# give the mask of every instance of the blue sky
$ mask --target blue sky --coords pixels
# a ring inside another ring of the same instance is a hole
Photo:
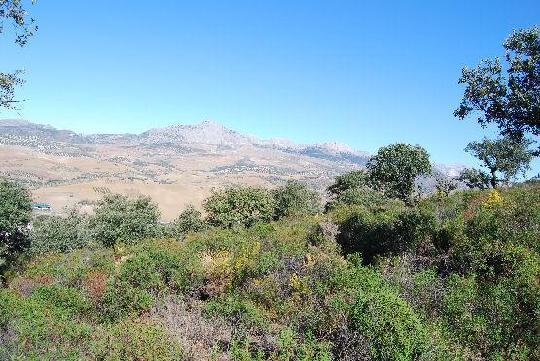
[[[395,142],[418,143],[427,148],[435,162],[473,163],[462,150],[469,141],[481,138],[487,132],[472,119],[461,121],[451,116],[463,93],[457,83],[462,65],[476,65],[480,59],[503,54],[501,43],[512,30],[540,23],[540,6],[537,1],[277,1],[184,1],[163,0],[158,2],[118,0],[68,1],[40,1],[29,9],[41,28],[26,48],[17,48],[6,34],[0,40],[0,70],[25,69],[27,83],[17,94],[26,101],[21,112],[0,112],[0,117],[20,117],[82,132],[137,132],[174,123],[193,123],[210,118],[234,129],[262,137],[287,137],[297,142],[339,141],[372,153],[380,146]]]

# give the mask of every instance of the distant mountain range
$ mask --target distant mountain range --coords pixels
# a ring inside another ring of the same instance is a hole
[[[110,191],[132,194],[149,194],[158,202],[166,219],[172,218],[183,205],[189,203],[199,204],[212,188],[238,183],[271,186],[281,184],[290,178],[306,182],[322,192],[332,181],[336,175],[365,166],[371,156],[367,152],[357,151],[346,145],[333,142],[317,144],[297,144],[287,138],[261,139],[229,129],[216,122],[206,121],[193,125],[177,124],[161,128],[151,129],[140,134],[79,134],[70,130],[60,130],[48,125],[37,124],[23,120],[5,119],[0,121],[0,175],[15,179],[31,188],[36,200],[51,204],[56,209],[76,204],[88,204],[99,198],[101,193]],[[435,165],[438,172],[451,176],[457,175],[464,166],[458,165]],[[421,182],[429,187],[433,187],[433,180],[428,179]]]
[[[177,124],[164,127],[151,129],[140,134],[98,134],[82,135],[69,130],[60,130],[48,125],[37,124],[25,120],[3,119],[0,123],[0,135],[10,135],[20,137],[36,137],[49,141],[61,142],[80,145],[89,144],[110,144],[135,145],[139,144],[150,145],[162,145],[186,147],[200,145],[211,145],[225,147],[237,147],[247,145],[273,149],[336,161],[344,160],[364,166],[369,158],[369,153],[354,150],[347,145],[335,142],[329,142],[317,144],[298,144],[286,138],[279,138],[264,140],[229,129],[216,122],[206,121],[192,125]]]

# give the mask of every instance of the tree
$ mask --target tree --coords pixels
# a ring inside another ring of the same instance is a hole
[[[462,119],[473,113],[479,113],[477,120],[483,126],[493,123],[498,126],[503,136],[509,136],[518,141],[527,133],[536,136],[540,136],[540,27],[534,27],[513,32],[504,43],[506,66],[506,77],[499,58],[484,61],[476,67],[471,69],[464,67],[459,83],[465,85],[464,95],[459,107],[455,110],[454,115]]]
[[[211,195],[204,201],[203,206],[207,214],[207,219],[210,224],[215,226],[229,228],[236,226],[243,226],[248,227],[259,221],[271,221],[274,211],[274,200],[269,191],[263,188],[248,186],[234,186],[221,190],[213,190]]]
[[[30,37],[33,36],[37,28],[34,23],[34,19],[30,18],[23,6],[22,1],[18,0],[0,0],[0,34],[4,33],[5,23],[13,25],[15,33],[15,43],[22,47],[26,45]],[[14,88],[20,85],[24,82],[20,77],[22,71],[18,70],[11,73],[6,73],[0,72],[0,108],[13,108],[18,101],[14,99]]]
[[[369,180],[369,174],[364,170],[354,170],[336,177],[334,183],[327,188],[327,192],[328,192],[331,198],[336,198],[351,189],[362,187],[367,185]]]
[[[529,169],[529,164],[533,157],[533,153],[529,148],[532,142],[524,138],[520,140],[515,140],[508,137],[504,137],[496,140],[492,140],[485,138],[480,142],[472,142],[468,144],[465,150],[480,160],[484,166],[488,169],[487,173],[481,170],[468,170],[462,175],[468,186],[472,185],[476,188],[485,188],[486,182],[492,188],[496,188],[501,183],[508,183],[512,180],[520,173],[525,174],[525,171]]]
[[[453,190],[457,189],[458,185],[455,179],[451,177],[449,177],[439,172],[435,175],[435,182],[436,180],[435,188],[437,192],[440,196],[448,197]]]
[[[67,209],[67,216],[51,215],[42,215],[34,218],[32,224],[31,237],[32,241],[29,252],[34,255],[52,251],[57,252],[69,252],[89,245],[91,241],[91,233],[88,224],[88,216],[80,213],[77,208]]]
[[[472,168],[467,168],[462,170],[458,178],[459,181],[464,182],[466,186],[472,189],[488,189],[490,186],[490,179],[489,174],[481,170],[476,169]]]
[[[31,218],[31,200],[29,192],[15,183],[5,180],[0,180],[0,275],[4,272],[13,260],[30,245],[27,227]]]
[[[139,240],[155,237],[158,235],[160,213],[157,206],[150,197],[142,196],[132,199],[120,194],[107,194],[99,203],[90,221],[96,240],[109,247],[115,246],[119,242],[132,244]]]
[[[376,155],[371,158],[367,165],[370,181],[374,188],[382,192],[387,196],[391,198],[396,198],[408,203],[412,201],[415,180],[418,176],[430,174],[431,170],[431,165],[429,159],[429,155],[425,149],[418,145],[414,146],[407,144],[401,144],[399,143],[386,146],[379,149]]]
[[[202,213],[198,210],[192,205],[188,205],[180,214],[170,225],[168,230],[169,230],[171,236],[177,239],[183,239],[187,233],[192,232],[197,232],[205,230],[208,227],[202,216]]]
[[[305,184],[295,181],[289,181],[284,185],[272,191],[275,202],[274,218],[278,219],[284,217],[316,214],[321,211],[321,197],[317,192],[308,188]]]

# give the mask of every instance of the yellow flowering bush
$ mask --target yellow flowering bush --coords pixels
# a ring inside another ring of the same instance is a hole
[[[493,207],[501,205],[503,202],[503,198],[500,192],[496,189],[491,189],[487,196],[486,200],[484,201],[483,205],[490,208]]]

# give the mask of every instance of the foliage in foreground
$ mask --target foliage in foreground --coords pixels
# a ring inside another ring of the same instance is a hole
[[[12,262],[16,260],[17,256],[25,250],[30,245],[27,226],[31,217],[31,200],[29,192],[14,183],[7,180],[0,179],[0,285],[2,275]]]
[[[462,191],[446,196],[436,194],[413,207],[382,197],[376,206],[359,202],[351,205],[338,204],[325,215],[288,217],[278,221],[255,222],[248,228],[213,228],[190,233],[182,240],[141,240],[121,248],[87,247],[65,253],[54,252],[33,257],[0,293],[0,359],[181,359],[212,360],[226,355],[234,360],[405,360],[534,359],[539,357],[540,341],[537,330],[540,314],[540,247],[540,185],[532,183],[504,190]]]

